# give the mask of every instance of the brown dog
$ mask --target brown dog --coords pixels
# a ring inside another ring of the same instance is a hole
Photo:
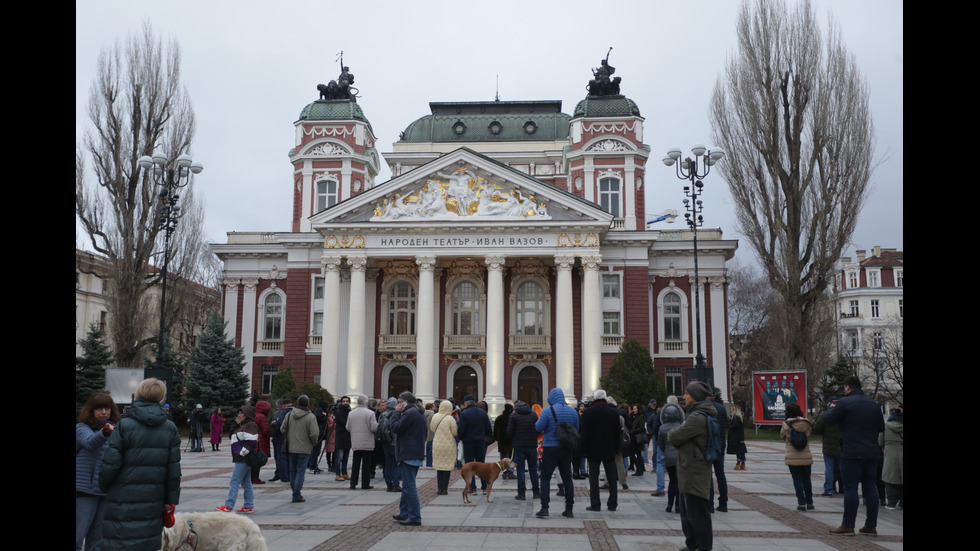
[[[488,504],[493,502],[490,496],[494,481],[498,478],[501,472],[510,468],[512,463],[510,459],[505,458],[495,463],[487,463],[471,462],[464,464],[461,470],[461,475],[464,480],[464,487],[462,493],[464,503],[472,503],[468,497],[473,477],[477,476],[487,483],[486,495]]]

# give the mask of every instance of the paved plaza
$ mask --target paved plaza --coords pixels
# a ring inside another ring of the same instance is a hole
[[[336,482],[333,473],[307,474],[303,491],[307,502],[292,504],[290,486],[279,482],[256,485],[255,513],[250,517],[259,525],[272,551],[389,551],[393,550],[438,551],[654,551],[679,549],[684,541],[678,514],[665,512],[666,498],[650,496],[656,485],[655,473],[626,479],[630,489],[620,492],[617,512],[605,511],[606,492],[602,492],[603,512],[588,512],[588,480],[575,481],[576,501],[573,520],[561,517],[562,499],[552,496],[552,516],[541,520],[534,516],[539,504],[533,500],[515,501],[516,481],[497,479],[490,504],[478,493],[469,506],[462,503],[459,470],[454,471],[448,496],[436,496],[435,470],[422,468],[417,476],[422,507],[422,527],[405,527],[391,519],[398,511],[399,494],[386,492],[379,468],[372,491],[349,490],[349,482]],[[784,445],[779,442],[748,442],[747,471],[733,471],[735,456],[728,456],[729,512],[712,515],[715,551],[774,551],[903,550],[903,511],[880,510],[877,538],[831,536],[827,530],[841,524],[843,497],[819,497],[823,481],[823,466],[819,443],[810,443],[816,460],[812,473],[816,511],[798,513],[790,474],[783,462]],[[232,464],[226,444],[220,452],[182,453],[182,499],[177,512],[211,511],[226,498]],[[263,468],[262,479],[271,479],[274,468],[272,462]],[[864,506],[858,514],[857,527],[864,525]],[[487,453],[490,461],[499,458],[494,448]],[[240,490],[236,507],[242,506],[243,496]]]

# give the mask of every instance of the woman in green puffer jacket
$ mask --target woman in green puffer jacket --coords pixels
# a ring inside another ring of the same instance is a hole
[[[166,393],[164,382],[151,378],[145,380],[137,387],[128,417],[122,419],[113,432],[103,456],[100,472],[100,488],[108,494],[103,526],[103,551],[123,550],[128,551],[156,550],[160,548],[164,514],[179,502],[180,486],[180,439],[176,426],[169,420],[162,404]]]

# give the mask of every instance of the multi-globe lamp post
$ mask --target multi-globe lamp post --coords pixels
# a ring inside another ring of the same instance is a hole
[[[168,159],[165,153],[156,150],[152,157],[144,156],[139,159],[139,164],[149,176],[151,181],[160,187],[158,216],[155,221],[160,231],[164,231],[164,260],[161,272],[161,296],[157,356],[152,375],[168,382],[170,378],[169,368],[161,364],[160,357],[164,353],[165,339],[167,274],[168,274],[170,243],[181,215],[178,191],[191,183],[192,175],[201,173],[203,165],[193,161],[190,155],[182,154],[176,160],[176,168],[168,168]],[[167,400],[169,403],[169,386]]]
[[[676,165],[677,178],[691,182],[684,186],[685,199],[683,201],[686,210],[685,219],[693,234],[694,268],[695,327],[696,331],[696,354],[695,367],[698,380],[713,385],[707,378],[708,370],[702,350],[700,316],[700,293],[701,283],[699,277],[697,229],[703,224],[703,204],[700,198],[704,187],[703,179],[708,175],[712,166],[722,159],[726,153],[720,148],[709,149],[699,144],[692,147],[693,157],[685,157],[683,161],[678,161],[683,154],[679,147],[672,147],[662,161],[668,167]]]

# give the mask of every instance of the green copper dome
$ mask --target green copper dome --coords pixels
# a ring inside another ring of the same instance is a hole
[[[371,127],[370,123],[364,114],[361,108],[356,102],[348,100],[317,100],[304,107],[299,116],[299,120],[318,121],[351,120],[359,120],[368,124],[369,130]]]
[[[641,116],[639,109],[635,102],[623,96],[601,96],[597,97],[588,97],[577,104],[573,114],[573,118],[584,117],[607,117],[630,116]]]
[[[488,102],[430,102],[432,114],[424,116],[409,124],[400,137],[401,142],[495,142],[568,140],[570,116],[561,112],[561,101],[492,101]]]

